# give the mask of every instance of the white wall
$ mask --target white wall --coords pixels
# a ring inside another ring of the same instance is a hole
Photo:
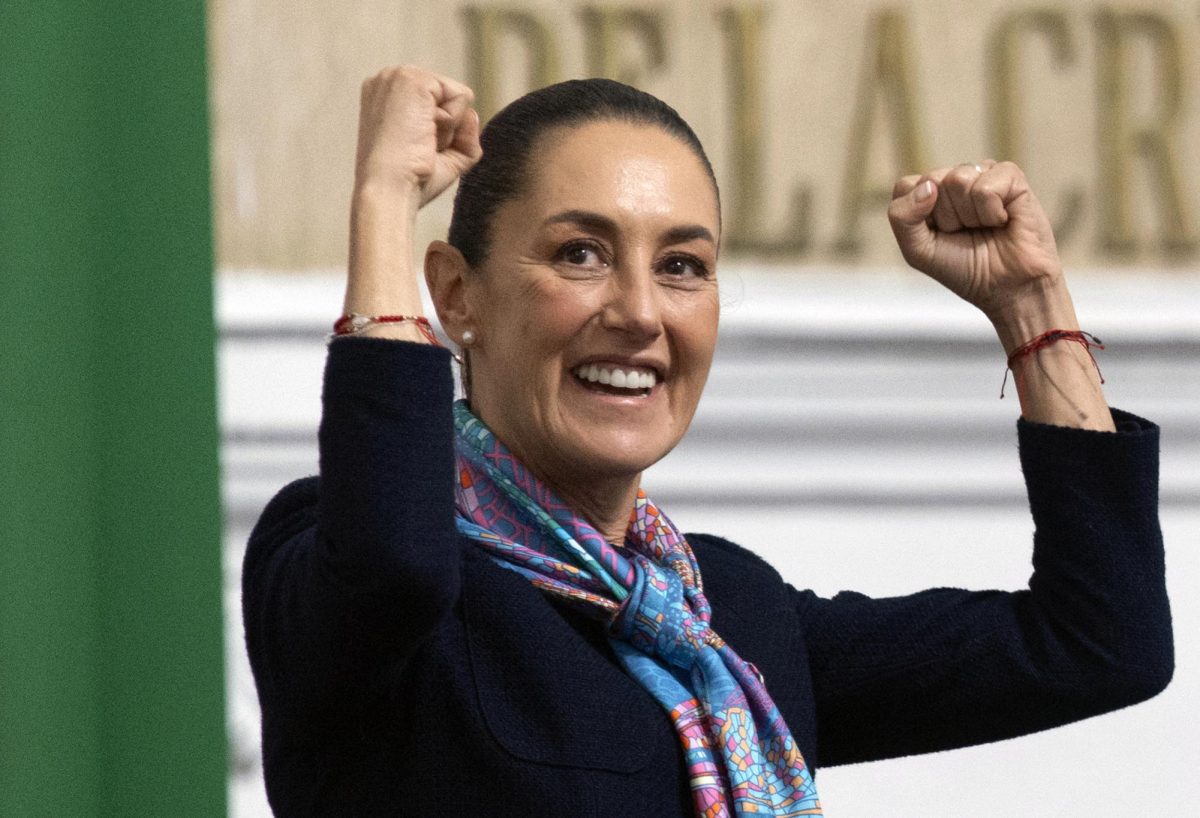
[[[721,344],[708,389],[689,438],[646,477],[646,487],[683,529],[721,533],[763,554],[791,583],[828,595],[845,588],[886,596],[938,585],[984,588],[1022,588],[1029,574],[1030,527],[1015,450],[1016,394],[998,401],[1004,359],[986,324],[966,305],[915,274],[827,269],[788,271],[730,267],[722,270],[724,310]],[[1200,518],[1200,280],[1179,274],[1125,271],[1076,276],[1073,290],[1083,326],[1110,344],[1099,356],[1111,402],[1163,425],[1162,516],[1168,547],[1168,575],[1176,621],[1177,673],[1168,691],[1148,704],[1031,737],[949,753],[822,771],[818,780],[827,813],[838,816],[1190,816],[1191,778],[1200,762],[1193,712],[1200,699],[1200,604],[1187,591],[1200,584],[1200,560],[1194,547]],[[268,815],[261,787],[255,695],[244,655],[237,595],[242,548],[256,514],[283,482],[315,471],[323,336],[342,301],[337,275],[270,277],[241,272],[222,276],[218,285],[226,550],[233,815]]]

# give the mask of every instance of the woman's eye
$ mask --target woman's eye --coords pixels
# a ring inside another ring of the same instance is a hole
[[[663,261],[662,271],[670,276],[682,278],[689,277],[706,277],[707,270],[704,264],[697,259],[687,256],[672,256]]]
[[[589,244],[573,244],[565,247],[561,250],[559,255],[560,259],[570,265],[590,267],[602,266],[604,262],[599,249]]]

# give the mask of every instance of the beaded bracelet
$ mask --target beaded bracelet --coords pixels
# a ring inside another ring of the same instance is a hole
[[[354,313],[348,313],[341,316],[333,325],[333,331],[327,338],[327,343],[338,337],[357,334],[373,327],[387,324],[410,323],[415,324],[418,330],[428,343],[435,346],[442,347],[443,345],[434,332],[428,319],[424,316],[404,315],[392,315],[370,316]],[[452,356],[461,364],[462,360],[460,356],[452,352]]]
[[[1102,385],[1105,380],[1091,349],[1105,349],[1104,344],[1096,337],[1085,331],[1075,330],[1052,329],[1016,348],[1008,357],[1000,397],[1004,397],[1009,372],[1013,371],[1015,376],[1014,366],[1018,361],[1060,341],[1064,340],[1082,344],[1097,372]]]
[[[424,338],[433,345],[442,346],[437,338],[428,319],[424,316],[402,315],[392,315],[370,316],[354,313],[347,313],[340,317],[333,325],[332,337],[337,337],[359,333],[376,326],[387,324],[406,323],[414,323]]]

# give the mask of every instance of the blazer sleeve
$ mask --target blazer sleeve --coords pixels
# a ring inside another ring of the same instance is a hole
[[[271,501],[251,535],[243,566],[243,613],[247,646],[264,713],[302,712],[308,720],[373,695],[370,685],[395,676],[381,671],[386,664],[403,664],[453,607],[459,592],[460,547],[454,526],[452,415],[453,386],[447,350],[431,346],[383,339],[346,338],[330,344],[323,384],[323,412],[319,432],[320,477],[294,482]]]
[[[1165,586],[1163,547],[1157,512],[1158,427],[1139,418],[1114,410],[1119,432],[1112,434],[1018,422],[1020,453],[1035,527],[1033,573],[1026,590],[973,592],[943,587],[900,598],[874,599],[846,591],[826,600],[809,592],[791,591],[806,633],[816,699],[819,754],[824,765],[859,762],[966,746],[1033,732],[1123,707],[1151,697],[1165,687],[1174,671],[1171,620]]]

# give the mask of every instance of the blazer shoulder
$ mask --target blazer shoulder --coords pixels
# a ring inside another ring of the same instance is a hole
[[[771,564],[754,552],[729,540],[712,534],[688,533],[686,538],[696,554],[702,573],[709,562],[718,570],[733,570],[750,571],[767,575],[782,582],[781,576]]]

